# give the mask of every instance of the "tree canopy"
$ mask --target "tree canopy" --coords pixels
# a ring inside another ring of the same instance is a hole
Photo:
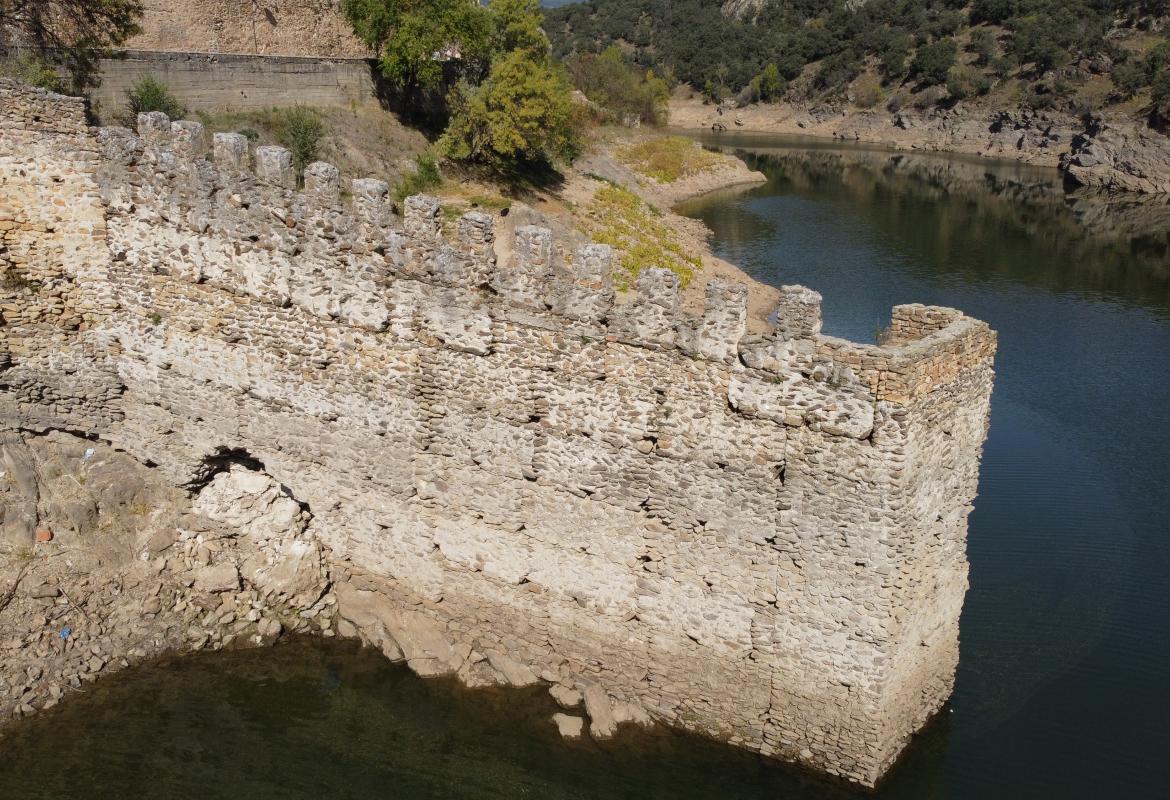
[[[819,92],[842,90],[864,70],[874,68],[884,82],[898,84],[909,79],[921,87],[947,83],[979,94],[983,85],[1009,74],[1028,86],[1058,80],[1052,72],[1091,59],[1107,72],[1119,69],[1141,87],[1160,85],[1159,76],[1143,67],[1122,67],[1136,58],[1114,41],[1116,30],[1154,31],[1169,24],[1170,0],[869,0],[863,4],[846,0],[770,0],[756,16],[742,20],[724,16],[722,0],[591,0],[544,11],[555,54],[562,57],[601,52],[616,42],[634,63],[672,74],[715,97],[743,90],[754,97],[769,65],[774,65],[785,86],[816,64],[810,84]]]
[[[0,45],[42,62],[61,65],[68,75],[72,90],[78,92],[96,83],[98,59],[110,47],[119,45],[140,31],[138,23],[143,11],[140,0],[0,0]]]
[[[535,162],[548,163],[574,155],[575,132],[570,82],[563,68],[553,60],[548,38],[542,29],[538,0],[492,0],[486,5],[460,0],[343,0],[342,8],[358,35],[378,52],[381,74],[406,102],[407,109],[427,108],[445,129],[439,143],[449,157],[507,173]]]

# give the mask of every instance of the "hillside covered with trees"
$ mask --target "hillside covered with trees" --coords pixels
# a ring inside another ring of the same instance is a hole
[[[633,65],[652,69],[672,82],[686,82],[715,101],[804,100],[847,101],[861,107],[912,102],[921,106],[987,97],[989,102],[1080,112],[1113,106],[1134,114],[1148,114],[1153,125],[1170,125],[1170,0],[758,0],[749,3],[718,0],[591,0],[545,11],[545,25],[558,56],[570,60],[617,45]]]

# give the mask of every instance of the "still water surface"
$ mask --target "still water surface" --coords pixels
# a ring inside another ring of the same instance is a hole
[[[771,178],[763,187],[705,197],[682,209],[712,227],[716,251],[765,282],[807,284],[824,293],[826,332],[871,341],[897,302],[951,304],[991,323],[1001,333],[997,383],[978,499],[970,528],[971,587],[962,616],[962,656],[953,703],[915,744],[877,796],[883,798],[1170,797],[1170,438],[1170,204],[1065,196],[1054,171],[943,156],[931,157],[772,138],[726,136],[716,144],[736,148]],[[428,682],[346,645],[297,642],[266,652],[203,655],[137,671],[17,728],[0,745],[0,798],[639,798],[847,798],[853,794],[681,734],[629,737],[608,746],[562,744],[547,721],[552,702],[539,692],[470,693],[448,684]]]

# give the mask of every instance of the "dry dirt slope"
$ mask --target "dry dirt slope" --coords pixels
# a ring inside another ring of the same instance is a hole
[[[340,57],[367,57],[368,49],[354,35],[340,11],[340,0],[143,0],[144,14],[141,24],[144,32],[126,44],[133,49],[233,53],[245,53]]]

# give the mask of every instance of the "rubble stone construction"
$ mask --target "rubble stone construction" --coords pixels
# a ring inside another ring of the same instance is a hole
[[[540,680],[583,694],[596,726],[605,698],[669,724],[866,785],[874,785],[952,692],[967,571],[965,540],[988,422],[996,337],[987,325],[946,307],[897,306],[884,345],[857,344],[821,334],[821,296],[805,287],[786,287],[771,333],[747,334],[744,286],[711,284],[702,317],[683,316],[673,273],[647,268],[628,297],[610,289],[611,250],[599,244],[564,253],[545,228],[518,227],[510,264],[494,263],[492,216],[474,212],[448,220],[433,197],[409,197],[398,228],[384,182],[358,179],[343,189],[334,166],[312,163],[299,190],[289,151],[221,133],[208,140],[199,123],[142,115],[137,130],[88,128],[82,102],[0,81],[0,309],[0,427],[26,435],[67,430],[113,446],[191,492],[232,471],[263,471],[297,502],[329,561],[363,577],[334,588],[341,612],[363,638],[425,675],[456,674],[470,684]]]

